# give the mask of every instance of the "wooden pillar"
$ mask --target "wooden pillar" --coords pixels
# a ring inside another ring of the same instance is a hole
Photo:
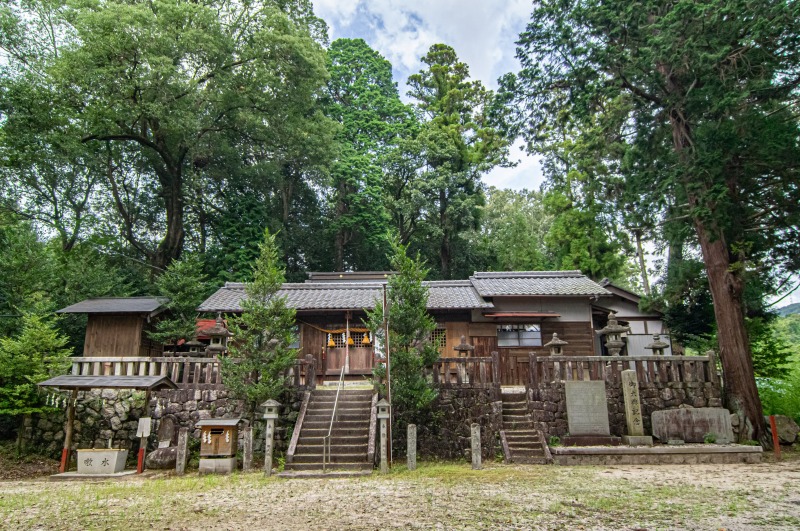
[[[71,396],[68,404],[64,443],[59,471],[61,473],[65,473],[69,467],[73,434],[75,407],[75,403],[77,399],[78,389],[72,389]]]

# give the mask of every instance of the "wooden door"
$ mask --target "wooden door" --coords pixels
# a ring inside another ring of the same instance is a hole
[[[500,349],[499,352],[501,371],[501,384],[505,385],[524,386],[529,380],[530,350],[514,349]]]

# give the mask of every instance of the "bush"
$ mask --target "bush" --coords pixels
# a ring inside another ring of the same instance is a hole
[[[763,411],[765,415],[785,415],[792,418],[800,424],[800,367],[795,366],[792,372],[785,378],[757,378],[757,383],[762,404]]]

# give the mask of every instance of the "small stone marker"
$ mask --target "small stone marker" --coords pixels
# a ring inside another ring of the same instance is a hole
[[[482,468],[481,455],[481,429],[479,423],[473,423],[471,426],[471,447],[472,469],[475,470],[479,470]]]
[[[143,417],[138,420],[137,434],[135,435],[139,438],[144,438],[149,437],[151,433],[151,429],[152,421],[151,417]]]
[[[610,435],[605,383],[604,381],[566,381],[565,386],[568,427],[570,435],[575,436],[595,435],[606,436]]]
[[[407,468],[411,471],[416,469],[417,438],[417,430],[415,424],[409,424],[407,430]]]
[[[391,406],[385,398],[379,401],[376,405],[377,409],[377,417],[380,421],[380,467],[381,473],[388,473],[389,469],[388,463],[387,446],[388,429],[387,422],[390,416],[389,407]]]
[[[279,408],[281,404],[274,400],[268,400],[261,405],[266,408],[263,417],[266,421],[265,442],[264,475],[271,476],[272,470],[273,457],[274,435],[275,423],[279,416]]]
[[[242,468],[243,472],[248,472],[252,469],[253,451],[253,435],[251,426],[248,426],[243,429],[243,455]]]
[[[183,427],[179,429],[177,447],[176,470],[177,475],[183,475],[185,472],[186,464],[188,453],[188,428]]]
[[[652,437],[644,435],[643,419],[642,415],[638,380],[635,370],[623,370],[621,374],[628,435],[623,436],[623,442],[628,445],[635,446],[643,445],[652,446],[653,442]]]

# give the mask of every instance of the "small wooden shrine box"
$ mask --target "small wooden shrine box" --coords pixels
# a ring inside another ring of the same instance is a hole
[[[235,457],[237,451],[238,425],[242,419],[209,419],[199,421],[194,425],[200,429],[201,446],[200,451],[200,457]]]

